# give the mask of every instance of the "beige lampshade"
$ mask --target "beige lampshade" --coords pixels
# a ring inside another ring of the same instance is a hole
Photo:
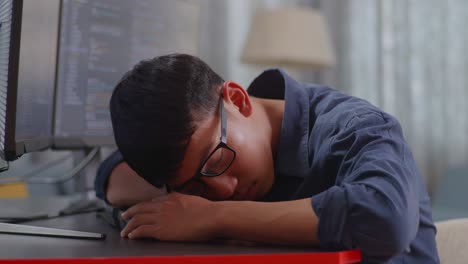
[[[254,17],[251,25],[249,34],[243,51],[242,60],[247,63],[258,64],[283,66],[294,66],[314,68],[321,68],[332,66],[335,61],[326,25],[322,16],[315,10],[311,8],[283,8],[279,9],[262,10],[257,12]]]

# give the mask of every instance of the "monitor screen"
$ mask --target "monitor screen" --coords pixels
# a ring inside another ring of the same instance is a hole
[[[199,8],[196,1],[141,0],[137,1],[119,0],[102,0],[98,1],[86,0],[77,1],[62,0],[57,75],[56,108],[54,124],[54,147],[59,148],[75,148],[109,145],[114,144],[108,104],[113,89],[120,78],[139,61],[172,52],[181,52],[196,54],[198,49],[198,18]]]
[[[49,148],[52,142],[53,100],[55,84],[56,38],[58,32],[57,17],[48,2],[40,3],[36,1],[29,1],[5,0],[0,2],[1,11],[0,16],[0,66],[0,88],[1,92],[0,101],[0,152],[3,159],[10,161],[16,159],[24,153]],[[41,11],[51,12],[51,16],[42,17],[45,14]],[[55,12],[57,14],[58,6]]]
[[[55,82],[58,26],[58,16],[59,4],[55,1],[34,1],[28,0],[23,2],[23,7],[21,31],[21,39],[16,114],[15,138],[17,142],[21,142],[24,147],[24,152],[29,152],[50,147],[52,142]]]

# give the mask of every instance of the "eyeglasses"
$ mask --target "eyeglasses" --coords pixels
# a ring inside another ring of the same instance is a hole
[[[226,134],[227,122],[226,114],[224,106],[223,97],[220,96],[219,111],[221,115],[221,131],[220,142],[208,156],[199,168],[195,176],[180,186],[171,189],[175,191],[187,194],[200,196],[204,196],[206,189],[206,184],[200,177],[214,177],[222,175],[232,164],[236,156],[236,152],[231,148],[227,144]]]

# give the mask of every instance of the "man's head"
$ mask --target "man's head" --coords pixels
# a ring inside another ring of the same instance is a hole
[[[113,93],[110,104],[112,121],[116,143],[124,158],[131,168],[153,185],[160,186],[167,184],[171,188],[189,190],[193,183],[203,183],[206,187],[202,195],[211,199],[254,199],[266,193],[272,184],[272,162],[271,145],[259,135],[251,134],[253,122],[247,122],[252,114],[252,105],[245,90],[234,82],[226,82],[205,63],[196,57],[180,54],[172,54],[140,62],[120,81]],[[206,177],[199,174],[208,156],[219,143],[221,135],[221,109],[226,110],[227,130],[227,144],[237,155],[227,170],[217,177]],[[220,100],[224,101],[224,107],[220,108]]]

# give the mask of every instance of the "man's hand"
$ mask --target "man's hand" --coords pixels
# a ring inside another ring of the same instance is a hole
[[[121,233],[122,237],[128,237],[132,239],[149,237],[165,241],[206,241],[215,237],[216,233],[216,224],[213,209],[215,203],[203,198],[174,192],[167,195],[161,196],[147,202],[140,203],[131,207],[122,214],[122,219],[129,221]]]

